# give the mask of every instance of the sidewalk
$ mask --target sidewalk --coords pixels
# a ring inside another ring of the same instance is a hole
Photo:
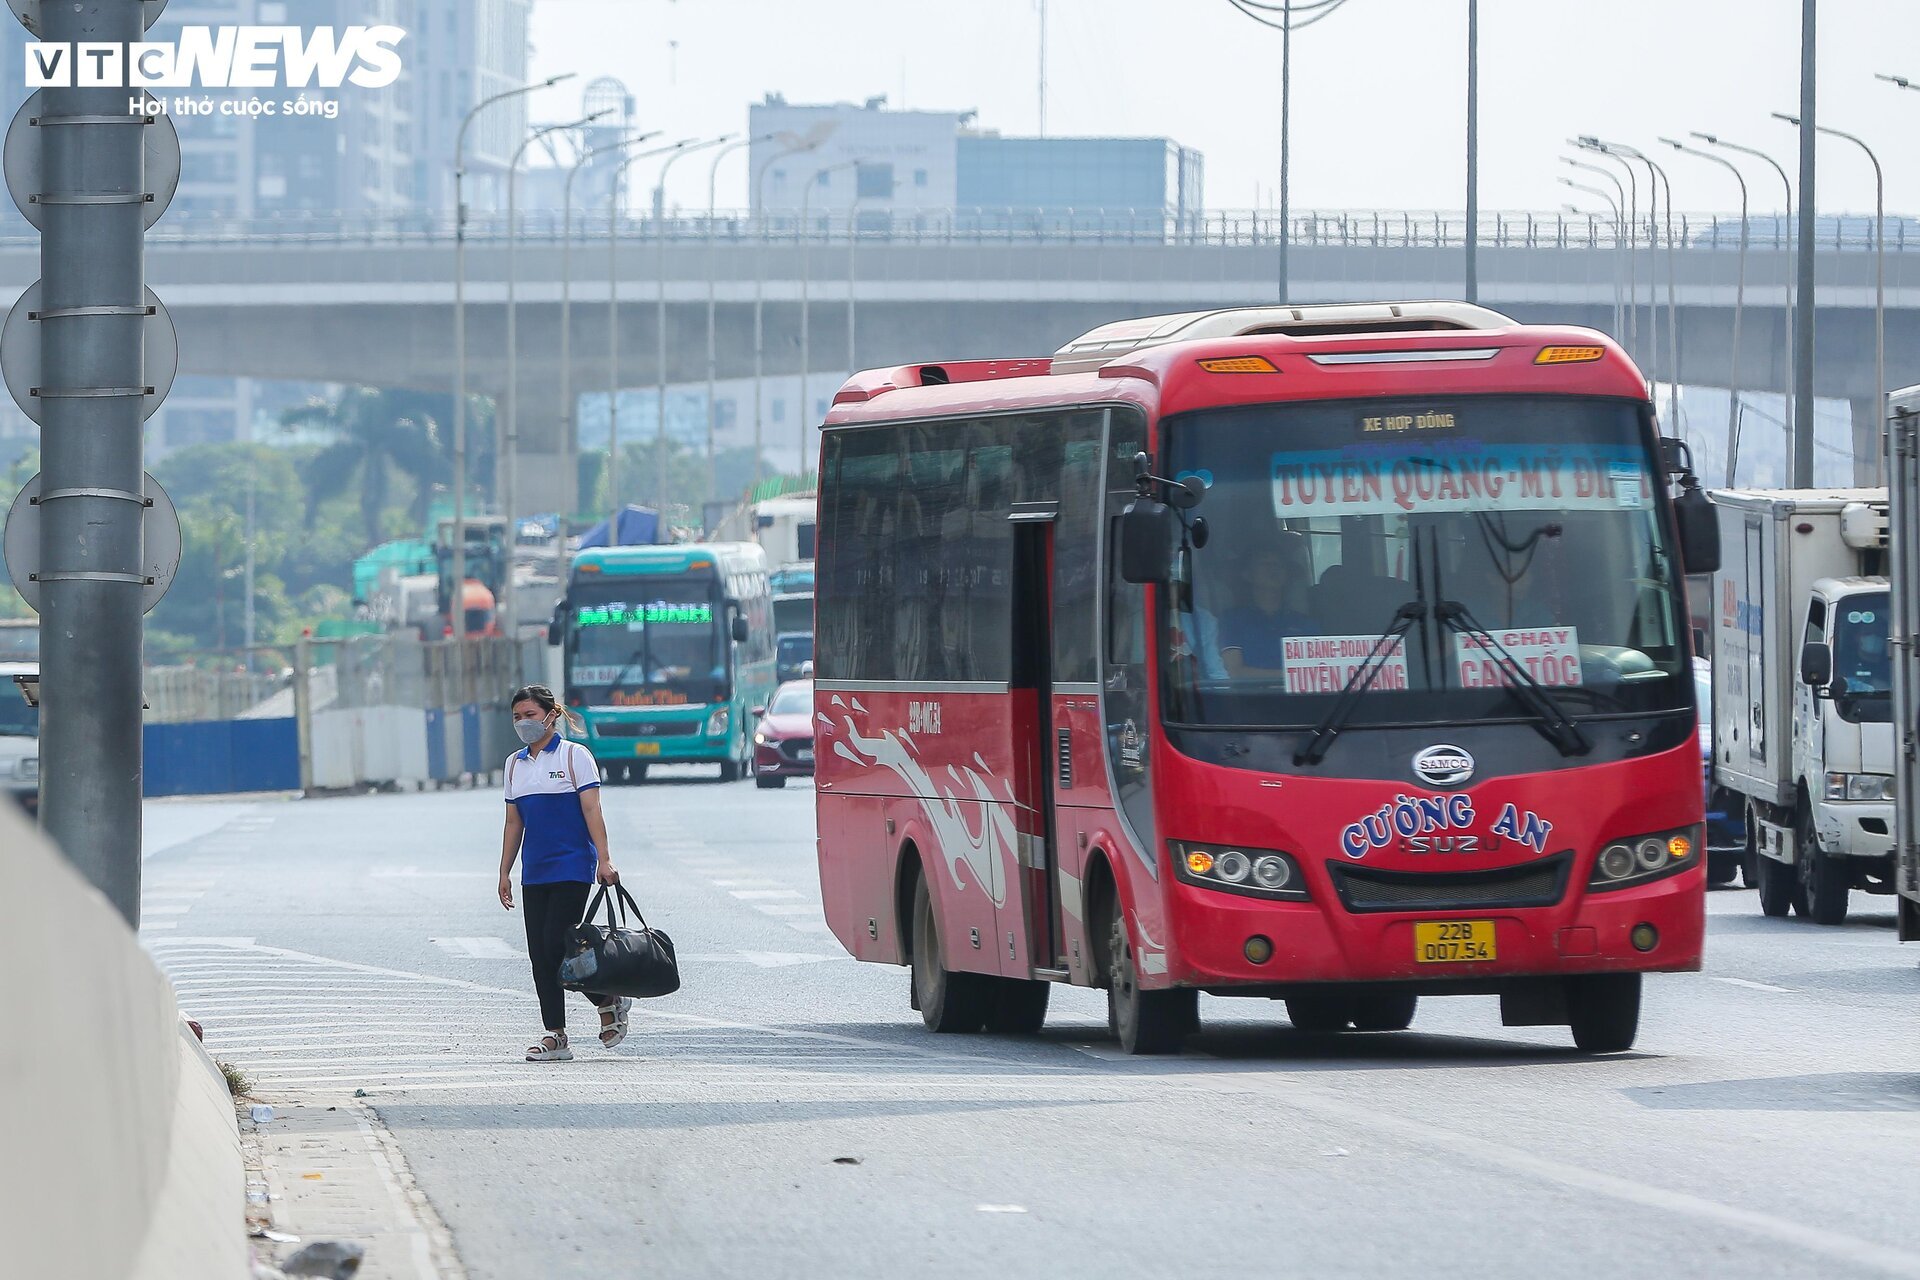
[[[249,1097],[238,1103],[238,1118],[246,1164],[248,1225],[256,1263],[278,1265],[305,1245],[321,1241],[346,1241],[365,1245],[366,1255],[356,1280],[466,1280],[446,1229],[415,1184],[395,1143],[371,1108],[345,1094],[304,1093],[288,1098]],[[250,1117],[253,1105],[272,1105],[272,1118],[258,1124]],[[267,1232],[299,1238],[297,1243],[265,1238]]]

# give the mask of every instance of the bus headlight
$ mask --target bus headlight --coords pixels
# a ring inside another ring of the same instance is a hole
[[[1608,843],[1599,853],[1589,883],[1589,891],[1605,891],[1644,883],[1678,873],[1698,864],[1704,833],[1698,827],[1625,838]]]
[[[730,707],[720,707],[711,713],[705,725],[705,736],[712,737],[724,735],[728,730],[730,723]]]
[[[1291,855],[1276,851],[1173,841],[1169,843],[1175,876],[1184,882],[1225,892],[1290,901],[1306,901],[1309,896],[1297,863]]]
[[[1856,773],[1830,772],[1825,775],[1825,799],[1832,801],[1891,801],[1894,797],[1892,775]]]

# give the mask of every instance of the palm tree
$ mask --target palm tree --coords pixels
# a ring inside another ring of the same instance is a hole
[[[305,463],[308,527],[312,527],[319,506],[358,485],[360,512],[368,547],[386,539],[384,524],[396,472],[415,482],[410,510],[416,524],[423,523],[434,486],[447,480],[450,470],[436,413],[446,397],[414,392],[362,388],[349,389],[334,403],[316,401],[284,411],[281,421],[284,429],[315,428],[333,439]]]

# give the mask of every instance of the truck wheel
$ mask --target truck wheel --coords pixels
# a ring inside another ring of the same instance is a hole
[[[1185,1037],[1197,1023],[1197,991],[1192,989],[1144,990],[1139,986],[1134,951],[1125,924],[1117,891],[1113,896],[1109,933],[1108,1022],[1123,1051],[1131,1056],[1176,1053]]]
[[[1003,978],[993,983],[987,997],[986,1030],[992,1033],[1010,1035],[1036,1035],[1044,1024],[1052,984],[1048,982]]]
[[[1850,877],[1846,863],[1821,849],[1808,806],[1803,806],[1796,818],[1796,843],[1798,847],[1799,897],[1795,905],[1799,914],[1821,925],[1834,926],[1844,924],[1848,913]]]
[[[1741,853],[1733,850],[1709,850],[1707,860],[1707,880],[1710,885],[1721,886],[1732,884],[1740,871]]]
[[[912,981],[914,1001],[928,1029],[937,1033],[966,1033],[980,1030],[986,1018],[987,978],[978,974],[949,972],[944,966],[938,928],[925,878],[918,878],[915,888],[912,941]]]
[[[1763,914],[1768,917],[1783,918],[1790,914],[1799,892],[1798,874],[1796,867],[1762,856],[1758,861],[1758,895]]]
[[[779,789],[784,788],[786,781],[785,776],[775,775],[756,775],[755,780],[757,789]]]
[[[1621,1052],[1631,1048],[1636,1038],[1641,999],[1642,981],[1640,974],[1577,975],[1566,980],[1566,996],[1574,1042],[1581,1051],[1591,1053]]]

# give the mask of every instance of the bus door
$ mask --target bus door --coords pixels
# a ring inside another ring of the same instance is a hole
[[[1020,899],[1025,913],[1026,965],[1040,969],[1065,970],[1058,865],[1057,778],[1054,771],[1053,674],[1054,537],[1059,503],[1050,501],[1015,503],[1009,518],[1014,530],[1011,626],[1012,638],[1011,688],[1015,710],[1015,758],[1019,763],[1016,799],[1021,807]]]

